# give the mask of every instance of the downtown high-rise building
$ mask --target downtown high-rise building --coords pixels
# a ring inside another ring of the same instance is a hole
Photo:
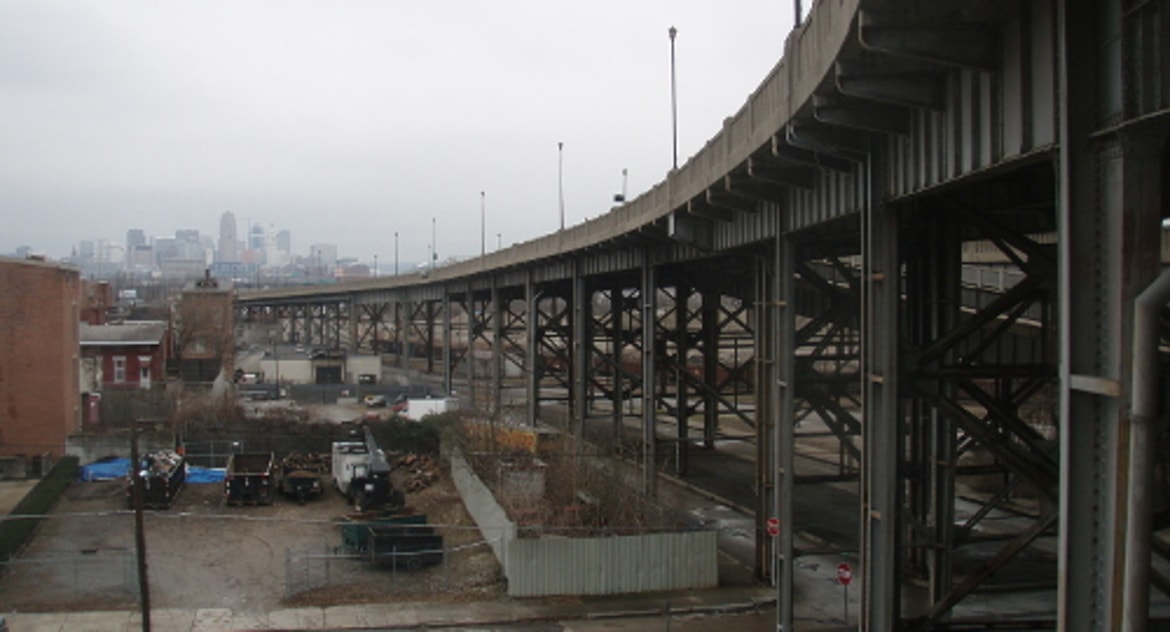
[[[237,234],[237,225],[234,213],[227,211],[221,216],[218,246],[216,253],[216,262],[235,263],[241,261],[241,256]]]

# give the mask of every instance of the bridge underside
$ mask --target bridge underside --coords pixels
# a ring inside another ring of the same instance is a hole
[[[695,480],[733,476],[712,454],[726,451],[755,466],[743,498],[730,499],[756,512],[756,573],[779,586],[779,624],[792,630],[794,570],[803,555],[857,555],[864,630],[926,628],[976,616],[962,606],[974,597],[1014,590],[1034,596],[1028,612],[999,611],[984,617],[1030,624],[1039,619],[1062,629],[1116,629],[1148,618],[1149,600],[1170,598],[1168,549],[1151,529],[1170,495],[1152,474],[1164,471],[1168,332],[1164,303],[1156,305],[1152,337],[1141,332],[1137,299],[1164,268],[1163,219],[1170,215],[1170,10],[1165,2],[1082,3],[1042,0],[1023,3],[917,3],[908,11],[879,2],[819,2],[775,73],[704,151],[646,199],[670,206],[634,228],[579,248],[505,264],[469,264],[433,279],[390,280],[385,287],[240,301],[246,317],[278,319],[288,342],[389,353],[396,365],[439,376],[481,412],[522,422],[552,424],[642,463],[644,493],[655,495],[660,474]],[[832,62],[811,78],[797,61],[816,66],[806,35],[840,43]],[[823,498],[852,508],[831,526],[810,510]],[[1145,411],[1138,376],[1147,375],[1162,399]],[[780,536],[765,535],[764,520],[780,517]],[[778,98],[788,90],[808,97],[794,106]]]

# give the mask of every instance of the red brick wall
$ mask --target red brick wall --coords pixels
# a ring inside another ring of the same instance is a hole
[[[0,455],[34,455],[48,452],[57,457],[63,455],[66,436],[79,428],[80,410],[78,356],[79,350],[80,279],[76,269],[53,263],[0,258]]]
[[[138,387],[140,382],[140,370],[145,363],[141,362],[140,358],[150,356],[151,383],[155,385],[161,384],[165,379],[165,346],[129,346],[127,347],[113,347],[101,348],[99,352],[101,356],[103,388]],[[115,357],[121,357],[125,359],[125,376],[122,383],[115,382]]]

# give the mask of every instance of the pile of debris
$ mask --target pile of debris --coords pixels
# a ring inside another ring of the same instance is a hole
[[[304,453],[293,451],[281,461],[282,468],[285,472],[298,471],[302,471],[318,473],[326,473],[331,471],[331,465],[332,455],[327,453],[318,453],[314,452]]]
[[[406,492],[416,492],[428,487],[440,479],[441,475],[441,467],[435,456],[409,453],[397,459],[396,467],[405,469],[408,477],[402,485]]]

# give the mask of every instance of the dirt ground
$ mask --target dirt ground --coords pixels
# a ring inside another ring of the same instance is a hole
[[[269,506],[225,507],[220,484],[188,484],[168,511],[147,512],[145,520],[150,598],[153,608],[228,608],[243,612],[265,612],[284,605],[337,604],[443,595],[443,599],[488,598],[504,593],[500,567],[466,512],[447,473],[427,488],[406,495],[407,507],[428,517],[427,524],[436,525],[448,551],[444,563],[412,573],[373,566],[360,554],[343,549],[339,524],[351,508],[330,484],[323,495],[302,505],[280,497]],[[50,515],[39,527],[36,537],[0,578],[0,611],[48,611],[134,608],[137,580],[134,552],[134,517],[126,508],[121,481],[73,483]],[[405,474],[396,470],[394,477],[400,481]]]

